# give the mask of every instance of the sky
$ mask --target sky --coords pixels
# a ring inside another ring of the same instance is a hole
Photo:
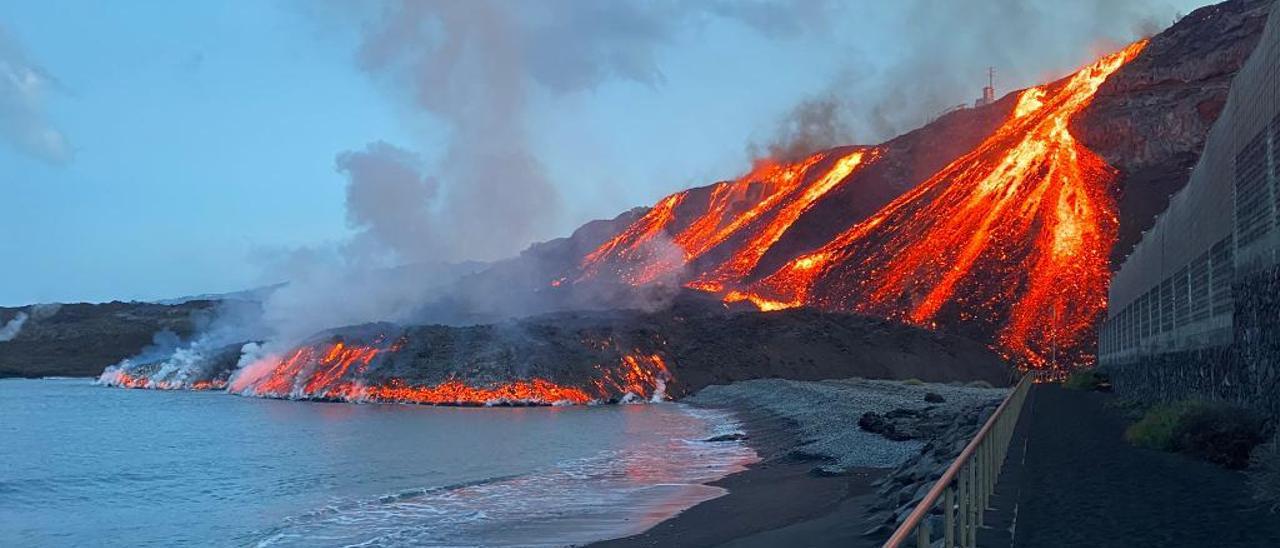
[[[815,145],[876,143],[919,125],[947,105],[971,102],[985,82],[985,66],[996,68],[998,95],[1061,76],[1103,52],[1166,26],[1204,1],[1190,0],[1042,0],[939,1],[709,0],[700,2],[559,0],[329,3],[282,0],[204,2],[50,0],[0,4],[0,307],[50,302],[158,299],[247,288],[287,279],[284,263],[322,268],[501,258],[538,241],[565,235],[584,222],[654,202],[669,192],[740,175],[762,151],[810,130],[790,124],[800,112],[824,113]]]

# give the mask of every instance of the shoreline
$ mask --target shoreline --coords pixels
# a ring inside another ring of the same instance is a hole
[[[919,461],[931,440],[953,428],[979,404],[1000,400],[1005,389],[953,384],[908,383],[854,378],[822,381],[758,380],[712,386],[686,399],[685,404],[731,412],[741,425],[746,443],[761,459],[744,470],[708,484],[728,490],[726,494],[687,509],[641,533],[626,537],[587,544],[593,547],[625,548],[656,546],[731,546],[736,547],[819,546],[866,547],[880,546],[887,534],[881,499],[902,497],[896,488],[901,467]],[[863,430],[858,424],[865,413],[890,413],[896,410],[918,412],[913,434],[900,442]],[[893,485],[883,485],[880,480],[893,476]]]
[[[875,489],[873,482],[889,473],[887,468],[857,468],[844,475],[820,475],[812,473],[825,459],[796,455],[793,450],[800,442],[796,426],[780,415],[736,407],[737,406],[692,405],[733,413],[747,437],[744,441],[761,459],[743,470],[705,485],[726,489],[726,494],[693,506],[639,534],[591,543],[584,546],[600,548],[620,548],[662,546],[701,546],[770,547],[783,545],[806,546],[875,546],[880,544],[862,535],[870,526],[861,519],[874,501]]]
[[[714,386],[680,401],[682,405],[730,415],[743,435],[719,434],[701,440],[708,443],[730,443],[749,447],[759,460],[734,473],[697,486],[724,490],[722,494],[695,503],[642,531],[624,537],[587,543],[579,546],[629,547],[634,546],[878,546],[885,526],[873,511],[885,496],[879,481],[895,473],[897,466],[917,455],[929,436],[896,441],[860,429],[858,418],[865,412],[910,409],[935,411],[937,418],[951,422],[952,411],[967,405],[967,398],[987,399],[1003,389],[859,379],[800,381],[769,379]]]

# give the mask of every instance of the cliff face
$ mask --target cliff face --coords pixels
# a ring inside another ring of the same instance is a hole
[[[1165,31],[1153,37],[1143,53],[1111,76],[1099,89],[1091,105],[1074,120],[1071,130],[1081,142],[1121,172],[1118,181],[1120,235],[1110,257],[1115,269],[1151,225],[1155,216],[1167,207],[1169,197],[1185,185],[1202,149],[1209,130],[1224,106],[1232,78],[1256,46],[1273,2],[1269,0],[1236,0],[1195,10]]]

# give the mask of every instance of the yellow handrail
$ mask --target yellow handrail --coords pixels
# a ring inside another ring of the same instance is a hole
[[[1021,378],[1014,388],[900,526],[894,532],[885,544],[884,548],[900,548],[914,532],[918,548],[932,546],[932,533],[928,516],[941,499],[943,503],[943,547],[950,548],[957,546],[976,547],[976,530],[983,525],[984,511],[1007,454],[1011,438],[1026,397],[1034,380],[1031,372]]]

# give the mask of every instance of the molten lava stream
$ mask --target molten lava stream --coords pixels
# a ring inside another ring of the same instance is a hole
[[[805,182],[811,179],[813,168],[831,156],[827,153],[819,153],[793,163],[762,162],[746,175],[734,181],[718,183],[711,188],[705,211],[691,220],[681,229],[676,229],[674,209],[687,199],[690,191],[674,194],[662,200],[642,218],[585,257],[582,262],[580,281],[596,277],[606,268],[616,271],[620,280],[631,285],[644,285],[670,274],[739,234],[752,230],[758,224],[773,216],[769,226],[750,235],[752,249],[735,253],[738,268],[754,264],[809,205],[841,182],[861,163],[866,151],[857,150],[836,159],[824,177],[806,187]],[[718,290],[717,282],[709,278],[691,285],[697,289]]]
[[[193,390],[197,391],[222,390],[227,387],[227,382],[223,380],[199,380],[192,382],[186,382],[174,380],[154,379],[148,376],[140,374],[136,375],[119,369],[109,368],[99,380],[98,382],[107,386],[136,389],[173,390]]]
[[[598,378],[588,383],[589,389],[562,385],[541,378],[519,379],[477,387],[454,377],[434,385],[410,385],[400,379],[392,378],[380,383],[367,383],[364,374],[377,357],[400,350],[403,341],[386,348],[374,345],[354,345],[339,342],[331,344],[299,347],[282,358],[267,358],[247,367],[231,381],[230,392],[246,395],[285,398],[328,399],[347,401],[412,403],[446,405],[539,404],[583,404],[631,397],[643,399],[660,399],[671,376],[663,356],[656,354],[624,355],[616,366],[598,368]]]
[[[1116,205],[1110,189],[1116,173],[1100,157],[1076,141],[1068,129],[1072,117],[1085,108],[1105,79],[1144,49],[1144,40],[1102,59],[1058,83],[1023,91],[1011,116],[979,146],[863,222],[852,227],[816,251],[797,258],[749,289],[728,295],[727,300],[750,300],[763,309],[808,305],[880,315],[931,327],[941,324],[982,324],[994,331],[994,343],[1000,352],[1028,368],[1060,367],[1048,361],[1056,348],[1067,364],[1089,364],[1094,325],[1105,306],[1108,255],[1117,235]]]
[[[667,196],[643,216],[623,231],[603,244],[584,258],[580,265],[582,273],[577,280],[591,279],[599,275],[601,269],[607,265],[616,265],[619,269],[619,278],[633,284],[638,279],[652,279],[653,275],[648,273],[647,268],[665,268],[664,263],[671,261],[670,253],[663,248],[663,241],[659,238],[675,218],[674,211],[683,201],[686,195],[687,191]],[[638,273],[632,269],[641,269]]]
[[[813,183],[805,187],[795,196],[784,204],[780,210],[766,225],[755,231],[747,242],[737,249],[735,253],[711,272],[701,275],[687,286],[693,288],[720,292],[726,285],[739,283],[754,270],[764,256],[792,225],[822,197],[848,179],[854,171],[876,159],[881,152],[877,149],[855,151],[838,159],[831,168]]]

